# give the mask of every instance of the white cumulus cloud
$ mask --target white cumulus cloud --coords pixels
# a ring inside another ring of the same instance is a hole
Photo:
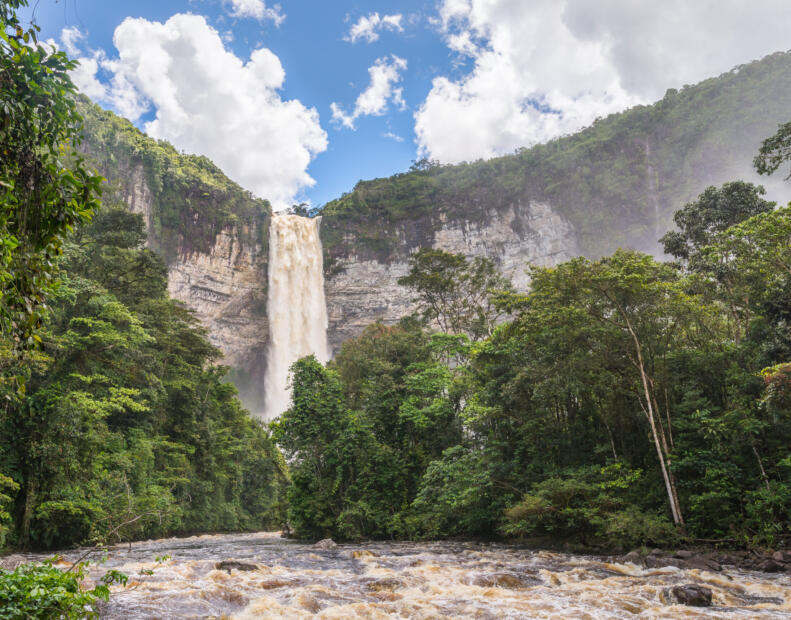
[[[365,115],[381,116],[388,110],[390,102],[403,110],[405,106],[402,88],[396,86],[401,79],[401,72],[407,69],[407,60],[394,55],[383,57],[376,60],[374,65],[368,68],[370,79],[369,86],[357,97],[353,111],[346,114],[337,102],[331,102],[332,120],[350,129],[354,129],[356,119]]]
[[[61,33],[61,41],[66,52],[70,57],[75,57],[81,55],[81,52],[79,46],[79,42],[84,39],[84,34],[76,27],[65,27]]]
[[[232,10],[231,15],[234,17],[247,17],[256,19],[260,21],[267,20],[272,20],[277,27],[284,21],[285,16],[282,12],[280,5],[276,4],[268,8],[264,0],[230,0]]]
[[[403,14],[394,14],[381,16],[377,11],[366,16],[361,17],[353,24],[344,40],[353,43],[360,39],[363,39],[370,43],[375,41],[380,37],[379,32],[383,30],[387,30],[403,32],[402,20]]]
[[[317,111],[296,100],[283,100],[279,93],[286,74],[278,57],[268,49],[258,48],[244,61],[226,49],[219,33],[208,25],[204,17],[178,13],[164,23],[128,18],[118,26],[114,34],[117,57],[110,59],[102,52],[95,52],[86,60],[96,62],[111,78],[106,86],[98,82],[94,71],[93,82],[80,77],[79,86],[101,86],[87,93],[135,122],[153,106],[154,118],[145,124],[145,131],[155,138],[168,140],[182,151],[207,155],[234,180],[257,195],[269,199],[277,209],[290,206],[303,188],[315,184],[306,170],[313,157],[327,148],[327,136],[320,124]],[[76,41],[71,34],[64,41]]]
[[[98,71],[107,67],[107,56],[102,50],[88,50],[84,49],[85,34],[76,27],[70,26],[62,29],[60,37],[58,41],[51,38],[47,39],[46,44],[66,52],[70,59],[79,62],[78,66],[69,73],[72,81],[82,93],[97,101],[106,101],[110,98],[107,86],[98,79]]]
[[[435,77],[430,92],[415,115],[415,127],[420,154],[448,163],[501,154],[575,130],[606,114],[660,98],[667,88],[695,82],[771,52],[788,48],[791,28],[791,7],[786,0],[754,0],[747,8],[741,0],[667,0],[649,3],[633,0],[441,0],[437,22],[448,47],[461,58],[471,61],[471,69],[459,78]]]
[[[70,58],[79,62],[79,66],[70,73],[70,77],[79,90],[92,99],[100,100],[106,97],[107,92],[106,87],[97,79],[97,74],[104,56],[99,52],[93,52],[87,55],[80,50],[80,42],[84,39],[84,35],[77,27],[67,27],[62,30],[59,43],[50,38],[47,42],[48,44],[64,50]]]

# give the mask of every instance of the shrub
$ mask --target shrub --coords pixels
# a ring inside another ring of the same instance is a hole
[[[110,571],[103,576],[100,584],[89,590],[82,590],[81,585],[83,574],[82,565],[74,572],[65,572],[55,568],[50,561],[40,564],[23,564],[13,571],[0,570],[0,620],[58,619],[97,618],[98,614],[95,607],[99,600],[107,601],[109,597],[109,586],[113,583],[126,583],[126,576],[116,571]]]

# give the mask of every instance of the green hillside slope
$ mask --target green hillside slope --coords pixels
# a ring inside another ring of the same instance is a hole
[[[152,245],[171,261],[176,252],[209,251],[218,233],[228,225],[236,224],[240,232],[249,231],[264,248],[266,244],[266,223],[272,211],[268,201],[256,197],[229,179],[208,157],[179,153],[169,142],[152,139],[134,127],[131,122],[99,107],[83,97],[80,103],[80,110],[85,120],[84,143],[80,146],[107,181],[104,193],[104,203],[127,203],[141,174],[150,192],[151,209],[149,226]]]
[[[397,224],[421,219],[424,238],[440,225],[440,217],[480,220],[519,201],[548,202],[570,220],[578,235],[580,248],[588,256],[606,255],[620,246],[656,251],[656,238],[671,225],[672,212],[708,185],[751,174],[751,161],[762,139],[774,133],[778,124],[791,119],[791,53],[777,53],[696,85],[668,91],[662,100],[650,106],[640,106],[599,120],[580,132],[503,157],[451,166],[420,162],[410,172],[387,178],[359,182],[353,191],[323,206],[325,244],[335,253],[347,251],[350,232],[359,246],[371,249],[381,259],[395,249]]]

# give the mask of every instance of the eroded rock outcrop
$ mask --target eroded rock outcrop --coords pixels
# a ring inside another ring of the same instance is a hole
[[[699,607],[707,607],[712,605],[712,591],[710,588],[696,584],[684,584],[664,590],[661,597],[667,604],[676,604]]]
[[[483,220],[475,221],[445,219],[436,227],[424,221],[422,240],[420,233],[421,226],[410,222],[410,231],[404,224],[387,236],[400,240],[387,256],[375,255],[356,248],[353,235],[346,235],[342,245],[330,249],[330,260],[325,262],[331,266],[325,278],[325,291],[328,309],[329,325],[328,339],[333,352],[337,352],[343,341],[360,333],[366,325],[378,320],[390,325],[414,311],[412,293],[397,283],[398,279],[408,273],[408,254],[420,247],[431,247],[471,257],[485,256],[493,259],[503,274],[510,278],[517,290],[526,291],[530,282],[525,268],[530,264],[546,266],[558,264],[579,254],[576,237],[569,223],[545,203],[518,203],[503,211],[490,211]],[[326,217],[321,227],[343,226],[343,221],[337,223]]]
[[[153,196],[147,182],[144,169],[142,163],[137,163],[123,181],[125,182],[120,189],[124,201],[132,213],[137,213],[143,216],[143,219],[150,241],[153,237],[152,233],[154,229],[153,204]]]
[[[268,335],[268,324],[266,312],[266,259],[259,245],[245,245],[237,228],[222,230],[209,254],[200,252],[182,253],[168,266],[168,288],[171,295],[185,303],[208,329],[210,339],[225,355],[223,363],[238,368],[264,368]]]

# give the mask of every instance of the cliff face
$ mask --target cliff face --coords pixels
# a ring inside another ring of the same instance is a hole
[[[490,212],[484,221],[445,220],[436,228],[427,221],[398,224],[389,234],[401,240],[396,252],[386,258],[378,257],[356,247],[353,235],[325,252],[325,286],[329,323],[328,337],[332,351],[337,353],[343,341],[360,333],[365,326],[376,320],[391,324],[414,311],[411,292],[398,285],[397,280],[408,272],[408,253],[418,247],[431,247],[472,257],[485,256],[494,259],[503,274],[510,278],[517,289],[526,290],[529,282],[525,270],[528,263],[539,265],[553,265],[578,255],[579,251],[574,233],[569,223],[545,203],[515,203],[502,212]],[[322,222],[322,234],[332,238],[337,221],[325,218]]]
[[[265,310],[267,271],[267,262],[260,245],[246,245],[239,242],[241,236],[236,228],[231,227],[220,232],[209,252],[182,253],[168,267],[168,287],[170,295],[186,304],[208,330],[210,341],[224,353],[223,363],[233,368],[233,377],[249,407],[260,404],[264,393],[260,380],[264,374],[269,333],[269,326]]]
[[[146,178],[144,169],[142,164],[139,163],[133,166],[125,180],[126,182],[119,187],[118,193],[131,212],[142,215],[146,228],[149,239],[153,239],[153,197]]]
[[[791,53],[777,53],[691,87],[668,90],[664,98],[651,106],[640,106],[600,119],[582,131],[502,157],[457,165],[417,162],[409,172],[386,178],[360,181],[352,191],[327,204],[322,211],[323,218],[336,221],[336,228],[354,236],[360,251],[383,258],[398,251],[399,246],[410,241],[412,222],[429,220],[435,231],[445,221],[487,222],[493,213],[504,214],[517,203],[548,204],[573,227],[581,254],[592,258],[609,254],[623,246],[654,253],[659,251],[658,237],[673,226],[672,214],[710,185],[738,179],[767,184],[768,179],[756,177],[751,164],[763,140],[776,132],[778,124],[788,122],[791,93]],[[791,197],[787,184],[783,191],[770,191],[770,198],[782,203]],[[332,251],[345,240],[329,234],[326,240]],[[396,231],[406,232],[407,238],[397,237]]]

